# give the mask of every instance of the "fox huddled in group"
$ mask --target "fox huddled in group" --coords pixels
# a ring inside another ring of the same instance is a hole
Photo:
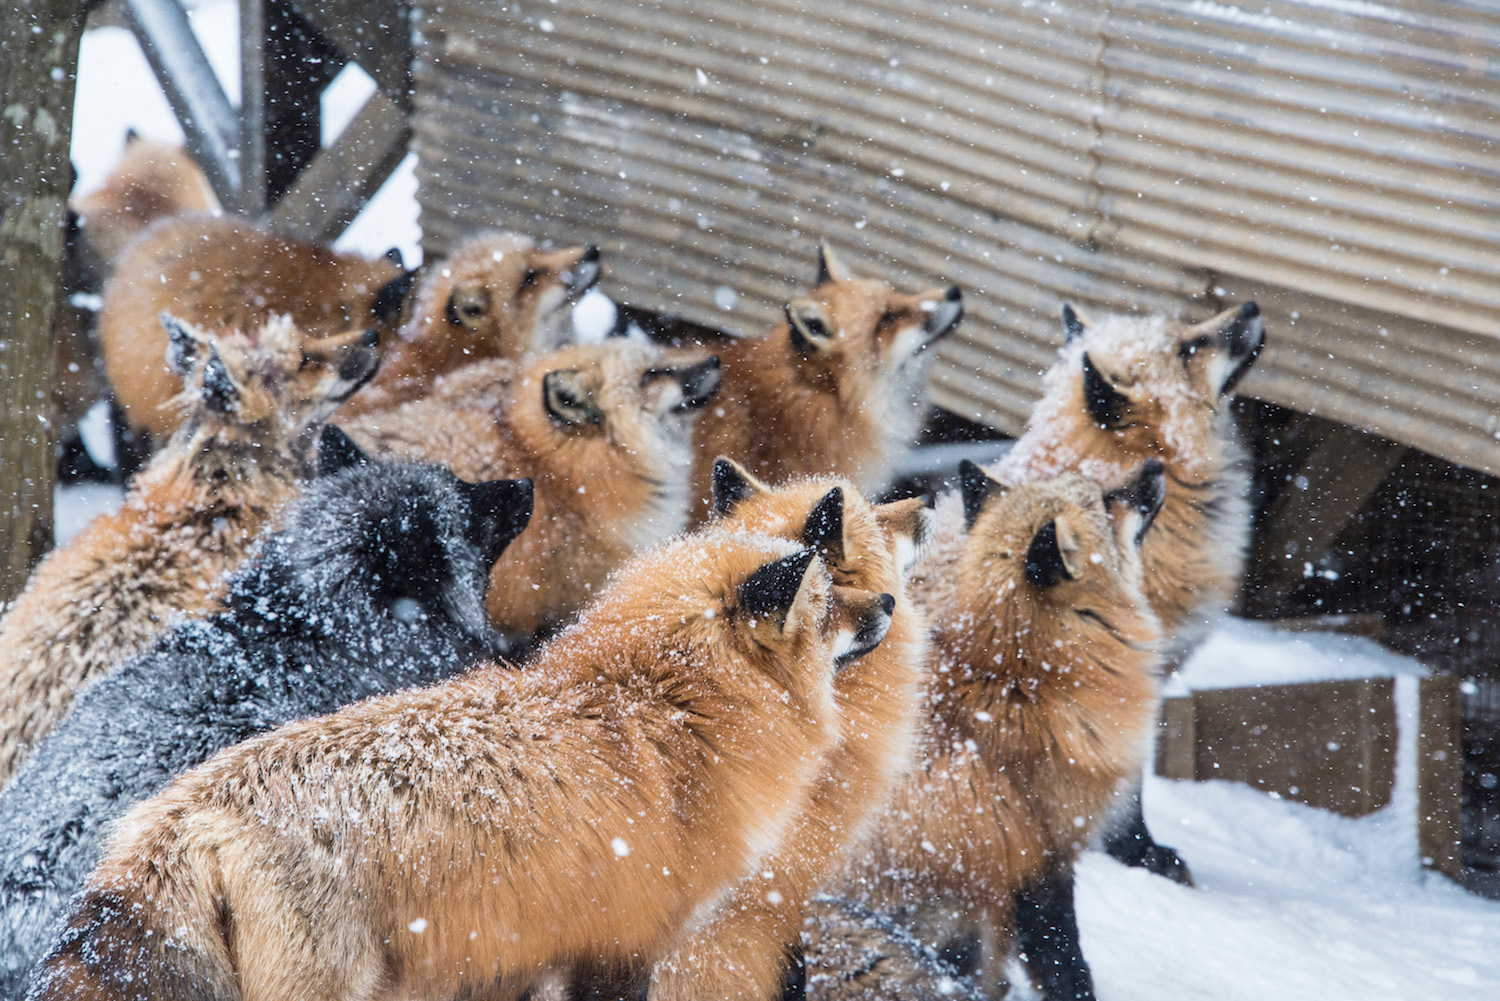
[[[709,517],[713,462],[721,454],[741,463],[753,475],[775,483],[798,475],[840,475],[867,493],[883,486],[894,460],[914,440],[922,418],[920,404],[932,345],[955,328],[963,313],[961,292],[954,286],[905,296],[878,280],[859,278],[848,271],[826,246],[821,249],[815,289],[785,306],[785,321],[762,336],[714,343],[724,367],[723,387],[714,406],[706,412],[696,431],[693,488],[697,523]]]
[[[275,318],[260,328],[254,340],[233,332],[215,337],[168,316],[168,360],[179,379],[184,423],[166,447],[133,479],[119,511],[100,516],[41,563],[0,624],[0,785],[9,779],[32,745],[66,712],[76,691],[154,642],[179,617],[207,611],[226,574],[241,562],[254,538],[300,490],[320,425],[374,370],[379,358],[373,337],[362,332],[314,341],[303,338],[289,319]]]
[[[1101,482],[1110,482],[1149,457],[1164,463],[1167,496],[1157,525],[1142,548],[1146,594],[1163,625],[1165,663],[1169,669],[1180,663],[1232,601],[1242,575],[1251,528],[1248,463],[1237,438],[1229,403],[1233,390],[1255,362],[1265,341],[1259,307],[1249,302],[1192,325],[1157,316],[1106,315],[1090,325],[1069,305],[1062,310],[1066,343],[1043,381],[1044,391],[1020,439],[998,468],[1002,479],[1030,478],[1075,469]],[[1157,844],[1145,826],[1137,786],[1104,839],[1105,848],[1119,860],[1190,884],[1187,868],[1174,850]],[[1037,898],[1021,909],[1020,923],[1031,943],[1028,957],[1045,969],[1078,964],[1077,939],[1049,925],[1048,913],[1068,913],[1070,902]],[[1072,895],[1071,885],[1056,884],[1054,894]]]
[[[970,464],[963,465],[961,505],[950,496],[940,505],[937,541],[912,578],[912,594],[933,625],[926,727],[914,770],[900,786],[867,851],[853,863],[840,892],[911,920],[923,943],[975,942],[979,949],[978,983],[990,996],[1001,996],[1014,925],[1013,901],[1070,874],[1073,861],[1106,820],[1121,790],[1140,770],[1155,720],[1161,628],[1143,592],[1139,545],[1162,503],[1162,466],[1148,461],[1132,481],[1108,492],[1076,473],[1006,487]],[[1074,986],[1033,968],[1051,997],[1073,997]],[[824,942],[809,945],[808,974],[825,969]]]
[[[907,600],[905,578],[932,532],[932,512],[920,498],[873,506],[847,478],[806,478],[778,488],[768,487],[728,460],[720,459],[714,470],[714,510],[722,525],[735,525],[796,540],[817,550],[840,585],[893,595],[889,630],[880,647],[842,670],[834,682],[835,699],[844,722],[843,738],[829,753],[781,848],[763,858],[758,872],[741,881],[712,914],[654,968],[649,995],[655,1001],[721,1001],[734,998],[780,1001],[788,972],[795,973],[804,913],[811,895],[841,865],[847,848],[870,826],[907,765],[920,717],[921,670],[927,649],[927,624]]]
[[[439,380],[430,397],[345,422],[341,425],[359,445],[377,455],[442,463],[464,479],[528,476],[535,484],[535,518],[495,565],[486,602],[492,620],[500,628],[532,635],[567,622],[629,554],[683,529],[688,514],[687,477],[692,462],[691,425],[719,387],[717,358],[675,368],[646,346],[614,339],[598,345],[568,347],[518,365],[504,360],[483,361]]]
[[[507,653],[504,641],[486,622],[482,601],[489,565],[530,516],[530,483],[506,480],[471,485],[432,465],[363,463],[337,429],[328,427],[319,453],[323,477],[312,482],[288,514],[285,527],[266,536],[255,557],[229,578],[222,611],[208,618],[180,624],[148,650],[80,694],[71,711],[36,748],[0,797],[0,983],[0,998],[21,998],[30,971],[53,939],[61,913],[103,851],[106,830],[119,815],[219,750],[293,720],[323,714],[363,698],[442,679],[473,663]]]
[[[316,998],[516,996],[547,971],[652,961],[699,914],[778,846],[841,726],[832,687],[836,666],[875,647],[889,622],[890,596],[836,586],[815,552],[782,539],[731,528],[676,538],[627,562],[576,622],[553,639],[524,671],[486,663],[438,685],[367,700],[325,717],[294,723],[221,752],[124,817],[106,854],[71,905],[61,935],[34,975],[31,998]]]
[[[99,320],[99,340],[106,374],[117,404],[132,431],[146,433],[157,445],[176,429],[181,416],[169,403],[177,391],[176,376],[162,361],[167,345],[157,318],[164,311],[215,333],[223,329],[238,329],[250,335],[273,315],[289,315],[305,337],[318,338],[357,328],[382,331],[382,344],[399,321],[410,279],[390,257],[371,260],[268,230],[245,219],[192,215],[163,220],[146,231],[123,251],[105,287]]]
[[[380,371],[370,385],[341,408],[339,420],[425,396],[438,376],[492,357],[514,359],[557,348],[571,340],[571,306],[598,281],[601,271],[599,248],[592,246],[543,251],[528,237],[508,232],[476,235],[457,246],[447,258],[423,270],[412,298],[408,317],[387,346]]]
[[[141,138],[132,130],[128,132],[122,157],[99,188],[71,199],[69,204],[79,215],[84,238],[105,263],[113,261],[131,240],[160,219],[190,214],[213,215],[222,211],[206,175],[184,148]]]

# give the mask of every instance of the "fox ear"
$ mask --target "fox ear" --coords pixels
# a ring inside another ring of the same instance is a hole
[[[203,347],[203,335],[189,324],[163,310],[159,315],[158,319],[168,336],[168,345],[166,353],[166,363],[178,375],[187,375],[192,369]]]
[[[331,476],[346,469],[367,464],[372,460],[341,428],[328,423],[323,428],[319,439],[317,472],[320,477]]]
[[[400,248],[395,246],[391,246],[382,257],[393,264],[398,268],[404,269],[404,262]]]
[[[811,548],[803,550],[762,566],[739,586],[739,601],[744,610],[753,617],[779,624],[784,635],[801,630],[807,617],[816,613],[807,594],[807,581],[816,560],[816,554]]]
[[[509,543],[525,529],[532,515],[534,498],[533,481],[527,478],[516,480],[504,479],[464,485],[470,500],[471,510],[469,538],[476,545],[487,568],[494,564]]]
[[[241,397],[241,390],[219,353],[217,346],[209,344],[209,359],[204,367],[201,394],[201,398],[205,406],[211,411],[222,414],[229,414],[238,407]]]
[[[838,562],[844,558],[844,495],[841,487],[835,487],[822,497],[814,506],[809,515],[802,534],[802,543],[820,555],[825,561]]]
[[[393,324],[399,321],[406,303],[417,281],[418,273],[415,269],[404,273],[384,284],[377,292],[371,307],[372,314],[379,323]]]
[[[1092,363],[1086,352],[1083,356],[1083,389],[1086,407],[1093,422],[1103,429],[1111,429],[1120,426],[1130,399],[1117,390]]]
[[[739,465],[731,460],[721,456],[715,460],[712,472],[712,496],[714,513],[721,517],[728,517],[744,502],[766,488],[759,483]]]
[[[818,270],[814,287],[837,281],[847,281],[851,275],[827,243],[823,242],[819,245],[818,258]]]
[[[806,356],[826,350],[833,340],[836,332],[820,304],[811,300],[796,300],[786,305],[785,310],[792,345],[799,354]]]
[[[1047,522],[1035,535],[1026,555],[1024,570],[1026,578],[1033,585],[1049,589],[1064,580],[1072,579],[1059,543],[1058,528],[1055,519]]]
[[[963,502],[966,530],[972,528],[990,495],[1001,485],[987,474],[976,464],[966,458],[959,464],[960,485]]]
[[[460,284],[451,291],[445,309],[445,317],[448,323],[472,331],[479,330],[484,320],[490,313],[493,307],[493,297],[490,289],[481,280],[471,280]]]
[[[1065,333],[1065,343],[1070,343],[1084,335],[1087,326],[1084,320],[1080,317],[1071,304],[1064,304],[1062,308],[1062,320]]]

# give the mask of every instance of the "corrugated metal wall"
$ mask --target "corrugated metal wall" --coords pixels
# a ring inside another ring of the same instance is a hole
[[[652,3],[570,0],[565,4],[441,3],[416,10],[417,145],[424,235],[434,253],[470,230],[496,224],[605,247],[608,288],[627,301],[720,326],[757,331],[812,277],[813,247],[826,237],[857,267],[911,288],[951,280],[963,286],[970,312],[934,373],[933,398],[953,410],[1013,432],[1021,427],[1058,339],[1059,304],[1196,313],[1252,297],[1267,308],[1271,349],[1244,390],[1262,398],[1382,433],[1463,464],[1500,474],[1500,177],[1500,8],[1481,3],[1256,0],[1255,11],[1207,0],[944,3],[674,0]]]

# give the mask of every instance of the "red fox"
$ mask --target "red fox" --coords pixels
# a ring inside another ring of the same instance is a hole
[[[1161,628],[1143,594],[1138,543],[1161,504],[1162,477],[1160,464],[1148,464],[1130,486],[1108,493],[1076,473],[1007,487],[966,463],[961,503],[940,505],[938,542],[912,578],[912,594],[932,623],[927,729],[911,777],[899,789],[867,855],[854,865],[849,889],[887,912],[914,914],[924,942],[941,946],[947,937],[979,931],[984,943],[980,984],[991,993],[1001,991],[1016,896],[1057,870],[1066,871],[1110,810],[1120,790],[1138,775],[1155,719]]]
[[[354,328],[393,328],[402,304],[381,296],[388,284],[400,288],[401,268],[389,259],[372,260],[335,252],[322,245],[274,233],[245,220],[226,217],[186,216],[159,222],[128,247],[105,286],[98,330],[106,374],[130,427],[147,431],[158,443],[176,429],[181,415],[169,403],[178,390],[178,377],[162,361],[168,344],[157,318],[163,310],[214,333],[225,328],[252,332],[274,315],[290,315],[303,335],[315,338],[342,333]]]
[[[289,319],[275,318],[264,325],[254,340],[231,332],[215,337],[178,320],[166,318],[169,363],[186,388],[177,400],[185,419],[175,438],[132,480],[120,511],[98,517],[66,545],[48,554],[0,624],[0,785],[7,781],[30,748],[68,709],[75,691],[164,635],[176,617],[206,611],[223,576],[241,561],[254,537],[298,491],[318,425],[373,372],[378,358],[374,337],[362,332],[315,341],[304,339]]]
[[[130,241],[158,220],[188,214],[217,215],[222,209],[204,172],[181,145],[174,146],[140,138],[130,132],[122,156],[102,186],[92,192],[71,199],[71,205],[81,218],[84,237],[106,262],[113,261]]]
[[[914,439],[921,420],[920,403],[932,345],[953,330],[962,316],[962,296],[957,286],[904,296],[882,282],[853,276],[826,246],[820,251],[818,280],[812,292],[787,304],[785,321],[762,336],[715,345],[725,369],[720,399],[707,411],[696,432],[693,495],[701,505],[695,513],[698,521],[707,518],[713,462],[720,454],[740,462],[753,475],[775,482],[799,475],[838,475],[848,478],[863,492],[882,487],[895,457]]]
[[[527,528],[508,547],[494,567],[486,602],[493,623],[504,630],[531,634],[552,629],[569,620],[629,554],[683,529],[687,516],[686,482],[691,460],[691,424],[719,388],[718,359],[673,368],[645,346],[614,339],[598,345],[563,348],[520,366],[504,360],[483,361],[439,380],[431,397],[353,419],[342,425],[356,443],[378,455],[441,463],[465,480],[530,477],[534,484],[534,514]]]
[[[515,997],[549,969],[651,960],[779,842],[840,726],[831,685],[836,663],[868,652],[888,626],[890,596],[835,586],[815,552],[768,536],[736,530],[680,538],[630,561],[575,624],[548,644],[525,672],[491,663],[436,686],[368,700],[328,716],[299,722],[221,752],[124,817],[110,849],[73,905],[60,939],[34,975],[33,998],[215,998]]]
[[[560,347],[570,339],[571,307],[600,278],[599,250],[593,246],[543,252],[525,235],[502,233],[476,236],[457,246],[449,257],[424,270],[414,296],[410,315],[390,343],[376,379],[341,409],[338,420],[425,396],[438,376],[491,357],[515,359]]]
[[[780,1000],[791,953],[796,950],[810,896],[839,867],[849,846],[867,831],[905,771],[920,718],[921,668],[927,652],[927,622],[907,601],[904,579],[932,533],[932,513],[921,499],[872,506],[847,479],[826,477],[798,481],[774,490],[728,460],[720,459],[714,470],[714,509],[726,525],[738,525],[799,541],[819,551],[839,584],[894,596],[889,632],[877,649],[843,669],[835,680],[834,693],[844,724],[844,738],[827,756],[808,799],[779,850],[765,857],[758,872],[741,881],[717,911],[655,968],[649,996],[656,1001],[747,999]]]

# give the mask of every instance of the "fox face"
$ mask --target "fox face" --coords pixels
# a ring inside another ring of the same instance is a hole
[[[1230,396],[1259,354],[1265,339],[1258,307],[1252,302],[1195,325],[1179,324],[1159,316],[1108,316],[1091,325],[1070,307],[1064,307],[1063,318],[1067,340],[1060,359],[1044,380],[1044,395],[1029,424],[1040,433],[1029,454],[1039,457],[1049,451],[1050,442],[1066,438],[1073,453],[1098,460],[1114,455],[1113,470],[1151,456],[1162,457],[1169,465],[1200,465],[1211,459]],[[1041,471],[1060,471],[1062,464],[1043,462]],[[1084,466],[1083,470],[1106,477],[1118,474]]]
[[[832,387],[842,399],[855,400],[862,394],[892,393],[891,402],[905,402],[918,396],[931,354],[928,349],[955,328],[963,313],[961,291],[955,286],[907,295],[898,292],[881,282],[854,276],[826,246],[820,248],[817,283],[811,294],[790,301],[785,308],[787,347],[796,362],[794,369],[805,382]]]
[[[488,234],[465,241],[426,275],[417,294],[412,319],[401,335],[406,340],[451,340],[471,360],[486,357],[513,357],[554,348],[568,340],[571,305],[596,283],[601,273],[598,247],[588,246],[549,252],[540,251],[529,238],[514,234]]]
[[[1086,634],[1100,628],[1131,645],[1150,646],[1158,630],[1144,595],[1140,546],[1166,495],[1162,463],[1145,462],[1128,482],[1108,490],[1076,473],[1010,486],[991,478],[971,462],[961,464],[961,487],[968,541],[958,572],[970,594],[983,596],[998,607],[1018,609],[1053,607],[1072,621],[1073,632]]]
[[[205,422],[245,428],[257,442],[285,441],[296,455],[303,455],[312,443],[308,434],[374,374],[379,360],[377,331],[356,331],[319,339],[304,339],[288,316],[273,317],[257,330],[253,339],[233,330],[216,336],[163,312],[161,321],[168,334],[167,364],[184,379],[186,389],[177,401],[189,411],[189,424],[196,430]]]

